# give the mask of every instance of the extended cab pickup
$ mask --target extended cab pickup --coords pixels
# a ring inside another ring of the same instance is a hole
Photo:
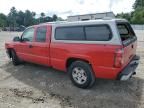
[[[12,42],[5,43],[6,52],[11,59],[14,65],[17,65],[24,61],[30,62],[38,64],[44,65],[58,69],[69,73],[70,78],[75,85],[81,88],[87,88],[93,85],[95,81],[95,78],[102,78],[111,79],[126,80],[136,73],[135,70],[138,65],[139,61],[139,56],[136,55],[137,38],[133,30],[130,25],[126,20],[122,19],[103,19],[99,20],[88,21],[70,22],[64,22],[46,23],[32,26],[27,28],[20,37],[15,37]]]

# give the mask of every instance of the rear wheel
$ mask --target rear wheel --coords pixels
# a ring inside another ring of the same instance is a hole
[[[73,82],[73,84],[80,88],[86,88],[90,87],[94,84],[95,80],[95,77],[92,70],[90,65],[87,63],[83,61],[76,61],[72,63],[68,69],[69,74],[72,82]]]
[[[15,66],[20,64],[20,60],[16,54],[17,53],[13,50],[11,50],[11,56],[13,64],[14,66],[15,64]]]

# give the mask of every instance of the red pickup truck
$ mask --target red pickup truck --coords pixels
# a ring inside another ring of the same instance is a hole
[[[137,38],[131,26],[126,20],[122,19],[101,19],[99,20],[88,21],[68,22],[62,22],[46,23],[32,26],[27,28],[20,37],[15,37],[12,42],[5,43],[6,52],[11,59],[14,65],[17,65],[25,61],[34,63],[44,65],[67,72],[69,75],[73,83],[77,86],[81,88],[86,88],[91,87],[94,83],[96,78],[116,79],[121,80],[125,80],[129,79],[132,75],[136,74],[135,70],[139,63],[139,56],[136,55]]]

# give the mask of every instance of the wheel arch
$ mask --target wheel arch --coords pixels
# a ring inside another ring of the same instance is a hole
[[[66,68],[67,69],[73,62],[78,61],[83,61],[91,65],[90,61],[88,59],[84,58],[71,57],[69,57],[66,61],[66,66],[65,64]]]

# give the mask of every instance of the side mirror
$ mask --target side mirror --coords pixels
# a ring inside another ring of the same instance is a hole
[[[17,35],[17,37],[14,37],[13,40],[15,42],[20,41],[20,39]]]

